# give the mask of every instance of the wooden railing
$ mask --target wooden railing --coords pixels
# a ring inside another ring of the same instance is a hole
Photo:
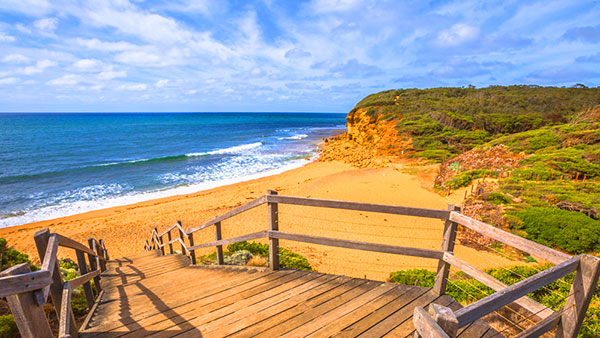
[[[78,330],[71,306],[71,291],[83,285],[87,305],[91,310],[102,291],[100,280],[100,273],[105,270],[108,253],[102,240],[97,241],[91,237],[88,241],[89,247],[59,234],[49,232],[49,228],[36,232],[34,237],[40,259],[42,263],[40,271],[31,272],[28,263],[20,264],[0,272],[0,297],[6,297],[22,337],[49,337],[53,336],[42,306],[50,294],[59,320],[59,338],[78,337]],[[80,272],[80,276],[64,283],[57,259],[57,251],[59,246],[75,250]],[[94,282],[94,290],[91,285],[92,278]]]
[[[433,292],[439,295],[445,294],[450,269],[452,265],[497,292],[455,312],[442,306],[431,307],[429,315],[423,308],[416,308],[413,319],[418,333],[425,337],[436,337],[455,336],[457,330],[490,313],[514,302],[537,317],[540,321],[519,335],[525,337],[536,337],[555,328],[557,337],[575,337],[581,326],[600,274],[600,259],[590,255],[582,255],[574,257],[499,229],[461,214],[459,208],[452,205],[446,210],[431,209],[375,204],[285,196],[280,196],[274,191],[268,191],[267,194],[234,209],[199,226],[184,230],[180,221],[159,234],[155,227],[149,240],[143,245],[146,250],[160,249],[165,254],[165,247],[169,245],[169,252],[173,253],[173,243],[180,242],[182,252],[189,256],[193,264],[196,264],[195,250],[208,247],[216,247],[217,264],[223,264],[223,245],[260,238],[269,238],[269,267],[274,270],[279,269],[279,239],[376,252],[434,259],[439,260]],[[338,239],[279,231],[278,203],[312,207],[331,208],[440,219],[445,221],[441,250],[425,249]],[[496,240],[556,265],[513,285],[509,286],[453,255],[458,224]],[[221,222],[266,203],[268,207],[268,229],[232,238],[222,239]],[[570,294],[562,309],[554,311],[528,297],[526,295],[575,271],[577,272]],[[215,225],[215,241],[194,245],[193,233]],[[172,240],[171,231],[176,229],[180,236]],[[162,241],[166,234],[168,242]]]

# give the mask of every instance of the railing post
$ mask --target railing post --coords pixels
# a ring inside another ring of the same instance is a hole
[[[84,252],[79,250],[76,250],[76,255],[79,267],[80,275],[84,275],[88,272],[87,265]],[[90,282],[88,282],[83,284],[84,291],[86,298],[88,309],[91,309],[94,303],[94,298]]]
[[[162,237],[163,236],[158,236],[158,232],[156,227],[155,226],[154,230],[156,234],[156,236],[158,240],[158,249],[159,247],[163,256],[165,255],[165,252],[164,247],[162,247],[163,242]]]
[[[415,338],[422,337],[442,337],[446,336],[452,338],[456,337],[458,329],[458,321],[452,310],[449,308],[438,304],[432,303],[427,314],[422,307],[415,308],[413,318],[414,325],[416,329],[414,336]]]
[[[108,250],[106,248],[104,244],[103,239],[99,239],[99,242],[102,248],[103,256],[106,260],[109,260]]]
[[[96,246],[97,251],[96,252],[99,257],[104,258],[99,260],[99,263],[102,271],[106,271],[106,260],[105,262],[106,257],[103,245],[99,242],[95,240]]]
[[[217,264],[219,265],[223,265],[224,263],[223,250],[222,245],[218,245],[216,246],[216,250]],[[214,224],[215,230],[215,235],[216,241],[222,240],[221,222],[217,222]]]
[[[62,298],[63,280],[58,262],[54,267],[54,271],[51,271],[52,275],[52,283],[50,286],[50,294],[56,311],[57,317],[60,317],[60,304],[62,304]],[[41,262],[44,261],[45,254],[49,239],[50,233],[49,229],[48,228],[35,232],[34,239]],[[77,337],[77,328],[75,324],[75,319],[71,312],[70,331],[74,337]]]
[[[182,228],[178,228],[180,240],[181,240],[181,253],[184,255],[186,255],[185,244],[185,237],[183,231],[180,229]],[[180,220],[177,221],[177,222],[180,227],[182,227],[182,224]],[[162,243],[162,238],[161,241]]]
[[[279,239],[269,237],[269,258],[270,266],[271,270],[279,270]],[[269,231],[278,231],[278,204],[269,202],[268,203]],[[277,195],[277,192],[273,190],[268,190],[266,195]]]
[[[190,248],[190,253],[191,261],[192,265],[196,265],[197,262],[196,261],[195,250],[191,249]],[[194,246],[194,242],[193,233],[190,233],[188,236],[190,247],[192,247]]]
[[[94,256],[90,254],[88,254],[88,259],[90,263],[90,269],[93,271],[98,269],[99,267],[99,263],[98,265],[99,260],[97,256]],[[94,284],[96,291],[97,296],[101,292],[100,277],[101,276],[96,276],[95,278],[94,276]],[[94,239],[89,237],[88,241],[88,245],[91,250],[95,252],[94,243]]]
[[[170,242],[169,247],[170,254],[173,254],[174,253],[173,248],[172,242],[171,244]],[[168,238],[169,243],[172,239],[171,231],[170,230],[167,234]]]
[[[439,295],[443,295],[446,291],[447,281],[449,274],[450,268],[450,264],[447,263],[440,259],[437,270],[435,283],[433,290],[435,294]],[[441,250],[443,251],[452,253],[454,249],[455,244],[457,227],[457,223],[450,221],[448,218],[445,222],[442,245]],[[460,207],[450,204],[448,206],[448,210],[452,212],[453,211],[460,212]]]
[[[556,333],[556,337],[576,337],[580,329],[590,302],[595,290],[600,274],[600,259],[590,255],[582,255],[576,272],[568,299],[564,306],[565,311],[563,313],[558,327]]]
[[[21,336],[25,338],[53,337],[53,335],[42,306],[39,307],[32,292],[11,295],[6,297],[10,310],[13,315]],[[31,271],[27,263],[23,263],[14,266],[2,272],[1,277],[23,274]]]

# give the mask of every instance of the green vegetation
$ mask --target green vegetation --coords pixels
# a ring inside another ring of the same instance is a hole
[[[379,117],[384,120],[396,120],[398,132],[412,135],[414,156],[427,158],[436,161],[441,161],[505,135],[524,132],[548,126],[560,125],[574,120],[574,115],[590,107],[600,104],[600,88],[562,88],[519,85],[521,86],[494,86],[477,89],[473,87],[460,88],[404,89],[386,91],[370,95],[359,102],[351,112],[364,108],[372,119]],[[561,136],[552,134],[547,130],[536,134],[528,142],[533,150],[544,148],[553,144]]]
[[[7,246],[7,240],[3,238],[0,238],[0,271],[4,270],[12,266],[23,263],[28,263],[33,270],[38,270],[32,266],[30,261],[27,255],[16,250],[12,248]]]
[[[449,279],[447,287],[447,294],[457,301],[463,304],[474,302],[495,292],[483,284],[460,272]],[[565,299],[569,294],[574,275],[571,274],[530,294],[529,297],[554,310],[560,309],[563,305]],[[488,274],[508,285],[512,285],[543,270],[548,269],[552,265],[547,264],[543,265],[532,265],[526,266],[518,265],[495,269],[485,270]],[[415,285],[431,288],[434,284],[435,278],[435,273],[424,269],[413,269],[393,272],[390,275],[390,281],[398,284]],[[591,337],[600,335],[600,284],[595,292],[579,335],[581,337]]]
[[[600,252],[600,221],[591,218],[579,212],[568,211],[555,208],[536,207],[520,211],[513,214],[522,222],[512,227],[524,230],[527,238],[550,247],[557,247],[565,251],[572,253]]]
[[[0,315],[0,338],[5,338],[20,337],[19,332],[16,323],[12,314],[9,314],[5,315]]]
[[[279,254],[280,266],[284,268],[312,271],[313,269],[308,261],[305,257],[286,248],[280,247],[279,250]],[[256,242],[251,242],[243,241],[228,245],[227,249],[224,253],[225,256],[230,256],[239,251],[248,251],[253,255],[268,258],[269,254],[269,245]],[[216,261],[216,253],[210,253],[212,254],[201,256],[198,260],[203,264],[214,264]]]

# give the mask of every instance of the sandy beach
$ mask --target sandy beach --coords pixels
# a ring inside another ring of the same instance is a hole
[[[433,208],[446,209],[448,203],[456,203],[456,196],[444,197],[426,189],[423,180],[393,168],[355,168],[340,162],[313,162],[305,166],[276,175],[216,188],[191,194],[152,200],[130,205],[100,210],[57,219],[0,229],[0,234],[15,248],[28,254],[34,261],[39,260],[32,237],[36,231],[47,227],[54,231],[85,243],[89,237],[103,238],[112,257],[120,257],[142,252],[144,240],[149,238],[152,228],[156,226],[161,231],[180,219],[185,228],[196,226],[235,207],[262,195],[270,188],[284,195]],[[281,231],[377,243],[435,249],[441,246],[443,222],[439,220],[341,210],[282,205],[279,210]],[[436,260],[400,256],[282,241],[281,245],[305,255],[314,268],[321,272],[380,280],[385,280],[393,270],[417,268],[436,269]],[[262,206],[223,222],[223,237],[227,238],[267,229],[267,206]],[[510,262],[498,256],[459,245],[456,249],[457,255],[479,268],[493,267]],[[195,233],[195,242],[200,243],[214,240],[214,232],[211,227]],[[58,257],[73,257],[71,250],[60,249]],[[210,253],[212,249],[198,250],[198,254]]]

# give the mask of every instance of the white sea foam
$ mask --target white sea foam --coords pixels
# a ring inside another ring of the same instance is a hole
[[[16,216],[0,219],[0,228],[58,218],[101,209],[132,204],[144,201],[171,196],[188,194],[223,186],[281,173],[285,171],[300,167],[308,163],[308,160],[299,159],[288,161],[280,167],[262,172],[254,173],[247,173],[217,180],[203,182],[162,190],[137,193],[129,193],[115,197],[102,197],[92,200],[82,200],[38,208],[34,210],[30,210]],[[86,189],[77,193],[96,195],[101,187]],[[117,187],[114,186],[106,188],[111,189],[120,189]]]
[[[306,134],[297,134],[292,136],[286,137],[279,137],[278,140],[300,140],[308,137],[308,135]]]
[[[241,153],[258,147],[262,146],[262,142],[254,142],[256,143],[245,144],[237,146],[234,146],[226,148],[205,152],[189,153],[185,155],[189,157],[200,156],[210,155],[227,154],[232,154]]]

